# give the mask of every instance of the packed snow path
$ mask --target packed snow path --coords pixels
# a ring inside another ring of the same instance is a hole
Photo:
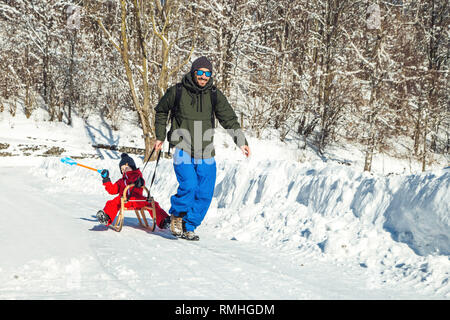
[[[213,228],[203,228],[199,233],[201,240],[196,243],[174,238],[167,230],[158,230],[152,233],[140,228],[133,212],[127,212],[123,230],[119,233],[98,224],[95,218],[96,210],[104,207],[105,195],[92,195],[67,189],[56,188],[50,193],[49,179],[32,173],[35,168],[2,166],[0,170],[0,183],[2,211],[2,222],[0,226],[0,299],[419,299],[444,298],[438,294],[422,293],[417,289],[416,282],[398,282],[393,280],[383,285],[374,285],[366,269],[353,264],[335,263],[308,255],[303,258],[288,251],[282,251],[253,243],[221,238],[217,238]]]

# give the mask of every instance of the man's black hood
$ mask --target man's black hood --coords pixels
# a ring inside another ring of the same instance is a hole
[[[197,83],[193,78],[190,72],[185,74],[181,81],[183,85],[187,90],[187,92],[191,98],[191,106],[196,108],[198,113],[203,111],[203,95],[211,89],[213,85],[213,78],[211,77],[208,81],[204,87],[200,87]]]

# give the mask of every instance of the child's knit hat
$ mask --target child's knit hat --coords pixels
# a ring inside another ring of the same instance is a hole
[[[119,164],[119,170],[122,166],[123,165],[128,164],[132,170],[136,170],[137,169],[134,161],[128,154],[124,153],[122,153],[121,156],[121,160]]]

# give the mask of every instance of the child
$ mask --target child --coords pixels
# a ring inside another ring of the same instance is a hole
[[[97,218],[99,222],[108,226],[113,222],[121,206],[121,199],[123,192],[127,185],[134,184],[134,187],[130,188],[127,195],[129,200],[147,200],[143,195],[143,187],[145,183],[140,170],[136,168],[134,160],[125,153],[122,153],[119,165],[123,177],[113,184],[109,178],[109,170],[102,170],[103,184],[106,190],[110,194],[118,194],[118,196],[111,200],[107,201],[103,210],[99,210],[97,214]],[[162,209],[155,200],[156,224],[160,229],[167,229],[170,225],[170,218],[166,212]],[[124,204],[126,208],[139,209],[145,206],[150,206],[149,201],[130,201]]]

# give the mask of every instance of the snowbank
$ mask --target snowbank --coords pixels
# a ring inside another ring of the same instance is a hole
[[[449,201],[450,189],[450,170],[443,170],[415,175],[393,175],[388,177],[357,172],[349,166],[325,163],[321,161],[301,164],[290,160],[251,159],[246,161],[236,155],[237,151],[230,147],[230,151],[217,156],[218,173],[214,198],[209,212],[198,232],[214,232],[218,238],[249,242],[261,243],[268,247],[274,247],[302,258],[308,257],[350,263],[367,269],[372,275],[375,283],[383,282],[383,274],[398,275],[398,279],[406,278],[437,290],[450,292],[448,280],[450,245]],[[35,172],[57,182],[47,187],[46,192],[59,192],[63,189],[90,194],[105,193],[101,184],[99,174],[85,169],[64,165],[56,158],[44,160]],[[176,192],[177,182],[173,172],[171,160],[161,159],[152,193],[167,211],[170,206],[169,196]],[[119,177],[118,159],[89,159],[87,165],[110,169],[113,181]],[[144,175],[150,182],[154,166],[152,161],[145,170]],[[135,156],[137,164],[142,168],[142,160]],[[226,156],[231,153],[235,158]]]
[[[439,172],[408,176],[399,183],[399,187],[393,195],[385,214],[386,220],[384,224],[384,228],[391,233],[394,240],[406,243],[419,255],[435,254],[450,255],[450,229],[449,225],[450,211],[450,170],[446,169]]]

